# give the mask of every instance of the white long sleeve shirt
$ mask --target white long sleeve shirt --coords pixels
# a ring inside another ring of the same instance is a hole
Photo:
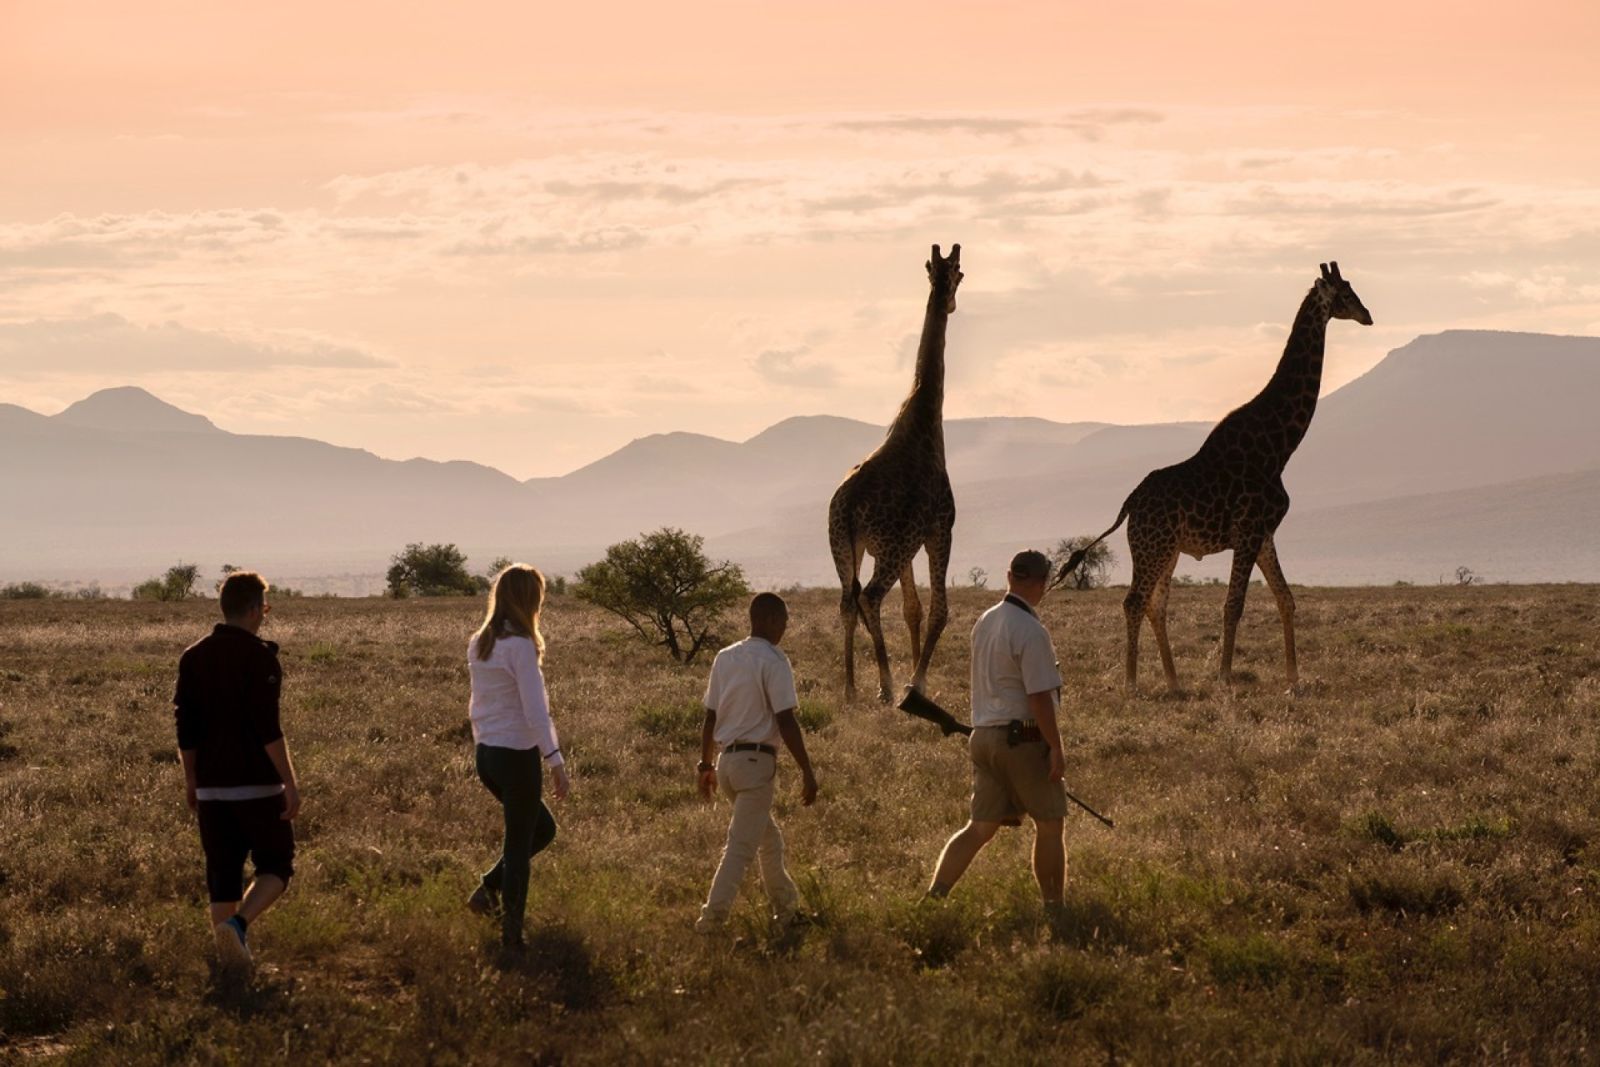
[[[472,641],[468,651],[471,680],[470,718],[474,741],[479,744],[522,750],[537,748],[552,767],[564,764],[557,733],[550,714],[546,689],[536,649],[531,639],[525,636],[509,635],[497,638],[489,659],[479,659]]]

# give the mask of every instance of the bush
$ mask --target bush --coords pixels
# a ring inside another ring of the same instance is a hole
[[[581,569],[575,595],[622,618],[644,639],[665,647],[674,660],[691,664],[702,648],[715,640],[710,630],[725,610],[751,594],[740,567],[726,560],[713,566],[703,553],[703,538],[668,527],[637,539],[609,546],[605,558]]]
[[[390,597],[474,595],[488,590],[488,580],[468,573],[465,555],[453,544],[430,544],[413,543],[391,558],[391,565],[386,573],[387,593]]]
[[[11,600],[25,600],[48,599],[58,596],[59,594],[40,583],[24,581],[0,586],[0,599]]]
[[[167,570],[163,576],[146,580],[133,588],[131,596],[136,600],[181,601],[196,596],[195,587],[198,580],[199,567],[195,564],[184,564],[180,562]]]

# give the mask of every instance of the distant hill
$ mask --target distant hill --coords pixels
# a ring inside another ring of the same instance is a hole
[[[208,418],[186,412],[136,387],[121,387],[101,390],[73,404],[52,418],[61,423],[103,431],[209,433],[220,433],[218,429]]]
[[[1310,583],[1389,583],[1401,579],[1424,582],[1452,579],[1457,566],[1467,566],[1484,581],[1600,581],[1600,468],[1588,470],[1477,487],[1292,512],[1278,533],[1284,565],[1298,580]]]
[[[1600,339],[1510,332],[1455,330],[1421,337],[1396,350],[1366,374],[1326,397],[1285,479],[1292,494],[1302,486],[1322,504],[1469,487],[1600,466]]]
[[[705,534],[712,552],[743,562],[759,582],[833,582],[825,532],[825,505],[844,473],[882,441],[884,427],[827,415],[791,417],[741,443],[690,432],[646,436],[568,475],[520,482],[481,464],[388,459],[303,438],[232,434],[133,387],[101,391],[50,417],[0,403],[0,527],[0,579],[142,576],[179,558],[275,567],[283,575],[380,574],[390,554],[408,541],[455,541],[479,564],[501,553],[538,559],[556,573],[570,573],[615,540],[668,524]],[[1449,331],[1418,338],[1322,401],[1311,430],[1284,477],[1295,503],[1278,541],[1291,580],[1327,582],[1429,580],[1462,564],[1499,579],[1600,579],[1600,564],[1578,546],[1600,471],[1600,339],[1476,331]],[[952,575],[962,580],[971,565],[997,572],[1013,548],[1103,530],[1144,473],[1189,456],[1212,427],[1210,422],[1126,426],[998,417],[946,421],[947,454],[959,511]],[[1226,573],[1224,558],[1180,570]],[[1263,382],[1274,355],[1263,352]],[[1120,532],[1112,548],[1126,555]]]

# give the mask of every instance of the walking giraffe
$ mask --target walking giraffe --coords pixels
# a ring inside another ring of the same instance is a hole
[[[912,388],[880,446],[847,474],[833,496],[829,510],[829,540],[842,588],[841,614],[844,642],[845,694],[851,700],[855,693],[854,640],[858,616],[871,634],[879,673],[879,700],[889,703],[894,687],[880,618],[881,603],[897,580],[901,583],[904,612],[916,667],[909,687],[921,693],[936,644],[948,618],[945,584],[956,508],[946,468],[942,418],[946,324],[956,307],[955,293],[961,281],[960,247],[957,243],[945,259],[936,244],[926,265],[930,288]],[[914,579],[913,559],[926,548],[931,591],[926,642],[921,635],[922,613]],[[858,575],[864,553],[874,556],[873,575],[863,588]]]
[[[1124,605],[1127,633],[1125,668],[1128,693],[1135,692],[1141,615],[1148,617],[1156,638],[1169,690],[1179,689],[1166,629],[1166,607],[1171,580],[1180,552],[1199,558],[1230,549],[1234,552],[1225,608],[1219,677],[1230,683],[1236,633],[1252,570],[1258,563],[1277,603],[1284,631],[1287,679],[1292,687],[1298,678],[1293,619],[1295,603],[1278,560],[1273,536],[1291,504],[1280,475],[1309,427],[1319,395],[1328,320],[1338,317],[1371,326],[1372,317],[1334,263],[1328,263],[1302,302],[1277,369],[1261,393],[1223,418],[1191,459],[1151,472],[1126,499],[1113,527],[1069,558],[1053,584],[1059,584],[1081,563],[1087,552],[1126,521],[1134,575]]]

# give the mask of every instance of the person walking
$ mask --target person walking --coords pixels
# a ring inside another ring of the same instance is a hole
[[[760,593],[749,605],[750,635],[716,654],[705,693],[698,784],[701,795],[710,800],[719,788],[731,798],[733,809],[723,853],[694,929],[705,935],[724,931],[741,882],[752,860],[758,859],[764,886],[777,924],[784,927],[799,922],[799,891],[786,868],[783,835],[772,815],[779,741],[787,747],[802,772],[801,804],[812,806],[819,790],[795,713],[798,703],[791,663],[778,647],[788,626],[787,605],[776,593]]]
[[[301,808],[300,792],[278,716],[282,674],[275,643],[257,636],[271,608],[266,601],[267,583],[258,573],[241,571],[229,575],[218,592],[223,622],[181,655],[173,703],[180,758],[184,774],[187,806],[196,817],[204,856],[210,916],[219,956],[225,968],[247,970],[252,962],[247,932],[284,892],[293,874],[294,838],[291,824]],[[244,890],[244,863],[253,858],[255,880]]]
[[[946,843],[926,895],[943,899],[1002,825],[1019,825],[1024,813],[1034,822],[1033,869],[1047,912],[1060,911],[1067,869],[1063,833],[1066,804],[1058,714],[1061,677],[1051,638],[1036,612],[1049,580],[1050,562],[1042,552],[1027,549],[1013,557],[1007,575],[1007,596],[981,616],[972,632],[971,678],[973,731],[968,745],[974,773],[969,822]]]
[[[478,777],[503,807],[504,835],[501,854],[468,900],[468,908],[481,915],[500,914],[502,946],[515,949],[523,947],[523,927],[532,857],[547,848],[556,836],[556,822],[541,797],[543,764],[549,764],[553,794],[559,801],[569,795],[570,783],[550,712],[541,663],[545,645],[539,623],[546,590],[545,577],[533,566],[515,563],[499,573],[491,590],[484,622],[471,638],[468,655],[471,683],[469,711]]]

